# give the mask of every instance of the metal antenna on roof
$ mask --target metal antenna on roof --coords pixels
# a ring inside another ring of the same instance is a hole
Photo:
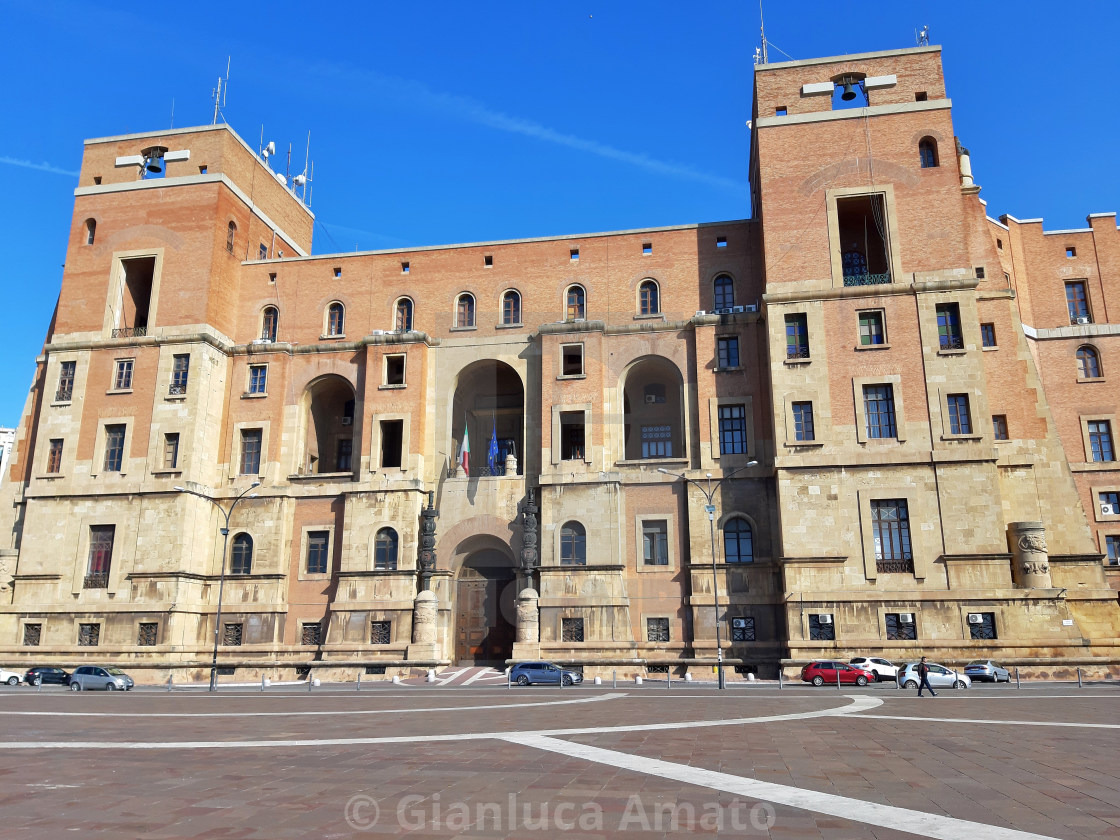
[[[925,25],[920,30],[916,30],[916,40],[918,46],[929,46],[929,26]]]
[[[225,107],[226,103],[226,95],[228,92],[228,82],[231,57],[227,57],[227,69],[225,78],[219,77],[216,88],[212,89],[212,97],[214,100],[214,108],[212,124],[217,125],[220,109]]]
[[[763,11],[763,0],[759,0],[760,10],[761,40],[761,64],[768,64],[768,43],[766,38]]]

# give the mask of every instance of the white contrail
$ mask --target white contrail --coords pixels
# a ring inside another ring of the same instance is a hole
[[[45,162],[40,163],[4,156],[0,156],[0,163],[46,172],[73,177],[78,177],[79,172],[67,170],[58,167]]]

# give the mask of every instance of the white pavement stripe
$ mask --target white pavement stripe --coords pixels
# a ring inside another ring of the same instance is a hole
[[[272,712],[136,713],[119,712],[105,713],[73,711],[14,711],[0,710],[0,716],[72,716],[84,718],[104,717],[109,718],[210,718],[233,717],[273,717],[371,715],[399,714],[423,712],[440,712],[481,711],[495,709],[526,708],[589,703],[625,697],[625,693],[620,692],[584,698],[538,702],[419,708],[407,708],[372,710],[335,710]]]
[[[742,796],[842,818],[850,821],[943,840],[959,840],[966,837],[970,840],[1055,840],[1046,836],[939,815],[767,782],[631,754],[533,734],[509,734],[501,739],[514,743],[596,763]]]
[[[469,685],[481,679],[493,679],[498,676],[504,679],[504,674],[498,675],[495,671],[487,669],[480,669],[474,674],[463,681],[462,685],[465,686]]]
[[[913,716],[867,714],[853,713],[847,716],[875,720],[896,720],[964,724],[1000,725],[1059,727],[1088,728],[1120,729],[1120,724],[1105,724],[1051,721],[996,720],[980,719],[954,718],[941,718]]]

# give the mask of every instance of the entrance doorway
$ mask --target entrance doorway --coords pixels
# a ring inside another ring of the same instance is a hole
[[[455,654],[457,663],[478,665],[502,662],[512,654],[512,647],[515,637],[515,627],[511,620],[515,615],[515,571],[509,559],[503,553],[493,550],[482,550],[468,557],[460,570],[457,582],[457,612]]]

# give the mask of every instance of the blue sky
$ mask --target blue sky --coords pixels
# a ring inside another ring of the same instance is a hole
[[[7,37],[0,64],[6,84],[0,134],[0,167],[7,193],[0,215],[6,248],[7,360],[0,368],[0,426],[18,422],[59,287],[83,139],[170,127],[210,123],[211,89],[232,58],[225,120],[252,146],[269,139],[301,169],[308,131],[314,168],[315,253],[538,236],[745,218],[753,52],[759,41],[758,6],[748,2],[552,2],[330,4],[325,10],[290,2],[157,4],[0,0]],[[1053,3],[804,2],[771,3],[766,8],[771,61],[913,46],[917,27],[929,24],[932,43],[941,45],[957,134],[972,153],[973,169],[992,216],[1045,217],[1047,230],[1084,226],[1087,213],[1120,210],[1116,139],[1120,132],[1114,86],[1120,75],[1120,3],[1089,0],[1066,19]]]

